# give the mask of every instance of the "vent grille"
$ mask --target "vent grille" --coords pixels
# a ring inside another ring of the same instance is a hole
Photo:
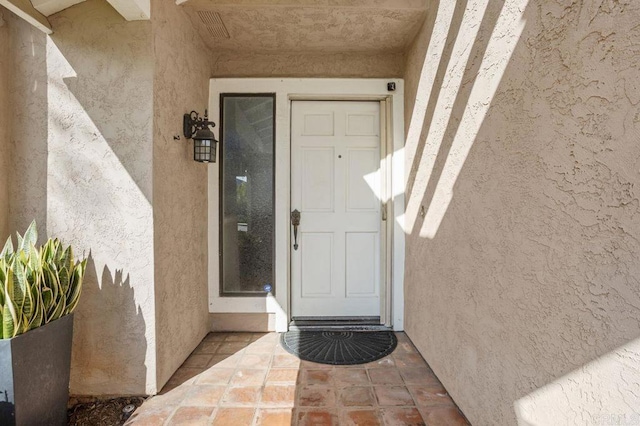
[[[198,15],[202,21],[205,25],[209,33],[215,38],[230,38],[227,28],[225,26],[219,13],[215,12],[207,11],[197,11]]]

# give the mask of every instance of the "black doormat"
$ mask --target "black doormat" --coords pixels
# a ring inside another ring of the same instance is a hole
[[[393,332],[389,331],[290,331],[282,334],[282,346],[289,352],[304,360],[325,364],[336,365],[350,365],[368,363],[384,357],[392,353],[397,344],[397,339]]]

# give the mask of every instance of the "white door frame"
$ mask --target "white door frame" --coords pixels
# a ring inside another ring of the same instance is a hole
[[[315,78],[305,79],[283,78],[224,78],[210,80],[209,118],[217,124],[220,120],[220,93],[276,93],[275,184],[276,199],[275,214],[275,297],[219,297],[219,180],[218,163],[208,164],[208,261],[209,313],[275,313],[275,331],[286,331],[290,320],[290,272],[289,257],[291,232],[290,220],[291,156],[290,125],[292,100],[357,100],[380,101],[386,120],[386,132],[381,141],[387,148],[387,156],[382,165],[391,168],[389,184],[388,225],[393,219],[393,226],[387,226],[387,241],[386,302],[380,320],[397,331],[403,330],[404,308],[403,280],[404,276],[404,233],[403,229],[404,211],[404,85],[402,79],[327,79]],[[391,82],[395,83],[396,91],[388,91],[386,85]],[[217,138],[218,126],[214,130]]]

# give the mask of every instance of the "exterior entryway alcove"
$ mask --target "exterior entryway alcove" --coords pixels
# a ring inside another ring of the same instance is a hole
[[[404,211],[403,188],[403,83],[400,79],[235,79],[211,79],[210,92],[210,117],[219,122],[221,151],[225,150],[227,122],[220,99],[256,96],[273,99],[275,103],[273,139],[274,179],[273,277],[264,277],[264,292],[230,293],[224,291],[226,273],[221,273],[221,265],[230,270],[240,267],[240,261],[231,255],[225,261],[221,243],[229,233],[251,233],[251,224],[221,220],[220,196],[222,175],[219,163],[209,165],[209,309],[219,323],[227,318],[236,326],[256,327],[245,319],[263,317],[259,323],[263,329],[285,331],[293,318],[366,318],[393,329],[403,330],[403,306],[402,286],[404,257],[404,242],[401,219]],[[244,133],[258,139],[270,140],[264,124],[269,118],[246,118],[256,112],[243,112],[241,120],[252,129]],[[241,182],[243,194],[252,191],[248,176],[229,176],[230,181]],[[302,215],[299,228],[294,233],[290,213],[297,209]]]

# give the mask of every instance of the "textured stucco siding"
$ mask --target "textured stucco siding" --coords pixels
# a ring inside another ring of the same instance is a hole
[[[407,56],[407,160],[406,331],[473,425],[575,425],[638,424],[640,420],[640,161],[640,79],[640,3],[633,1],[471,0],[438,4]]]
[[[10,145],[11,159],[8,172],[12,177],[19,173],[19,186],[13,178],[9,191],[9,230],[12,234],[18,231],[23,232],[32,220],[37,220],[41,238],[46,236],[47,170],[48,111],[47,98],[46,35],[4,8],[3,13],[9,29],[9,85],[10,123]]]
[[[54,236],[72,244],[79,254],[91,255],[82,297],[75,316],[71,385],[72,394],[142,394],[155,392],[155,311],[153,285],[152,146],[152,113],[153,61],[151,55],[151,26],[149,22],[127,22],[104,1],[90,0],[49,17],[56,31],[50,38],[14,16],[10,21],[13,69],[11,85],[13,113],[11,174],[18,177],[12,186],[10,229],[23,231],[32,219],[37,219],[41,237]]]
[[[9,199],[10,177],[9,169],[10,159],[10,110],[11,108],[9,98],[9,72],[10,68],[9,57],[9,52],[10,40],[8,23],[5,20],[5,16],[10,13],[0,6],[0,241],[4,242],[9,233]]]
[[[155,245],[155,276],[157,332],[157,379],[159,387],[163,385],[208,332],[207,246],[207,165],[193,162],[193,142],[182,135],[182,115],[194,109],[203,115],[208,103],[208,92],[211,64],[207,49],[182,10],[171,1],[153,0],[152,7],[153,47],[155,63],[154,82],[153,177]],[[179,142],[173,139],[174,134],[180,136]],[[216,116],[210,118],[218,124]]]
[[[361,78],[383,78],[402,77],[405,59],[403,53],[362,53],[358,52],[344,53],[303,53],[299,52],[279,53],[273,53],[213,52],[212,77],[288,77]]]
[[[191,28],[186,16],[170,2],[153,2],[154,21],[127,22],[103,0],[90,0],[49,17],[56,32],[49,38],[14,16],[10,15],[12,76],[10,83],[13,109],[11,147],[13,151],[11,175],[21,175],[21,183],[11,187],[9,229],[22,231],[34,217],[38,222],[42,237],[55,234],[91,256],[84,291],[75,319],[71,393],[87,395],[130,394],[154,394],[208,332],[207,285],[206,166],[192,162],[192,142],[172,140],[174,135],[182,135],[182,114],[195,109],[202,113],[207,105],[211,62],[199,37]]]

